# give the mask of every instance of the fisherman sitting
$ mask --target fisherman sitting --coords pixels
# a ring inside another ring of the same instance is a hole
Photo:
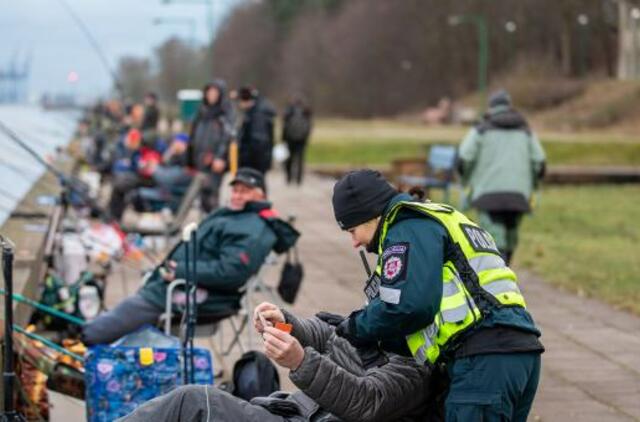
[[[240,307],[241,289],[251,276],[256,273],[271,250],[281,253],[293,246],[299,235],[291,226],[278,218],[267,201],[264,177],[259,171],[242,167],[231,182],[230,204],[208,215],[199,225],[196,236],[198,254],[196,275],[198,312],[206,315],[221,314]],[[124,300],[113,309],[101,315],[83,327],[83,340],[88,345],[109,343],[147,324],[156,323],[164,310],[168,284],[174,280],[185,277],[186,269],[185,256],[186,248],[184,243],[180,243],[168,255],[164,261],[153,270],[145,284],[136,294]]]
[[[162,161],[156,165],[152,164],[149,173],[153,183],[152,187],[140,187],[131,195],[130,199],[136,212],[154,212],[166,207],[170,208],[174,212],[179,208],[182,197],[186,193],[193,178],[195,171],[187,166],[188,157],[186,153],[189,141],[188,134],[179,133],[174,136],[172,141],[162,155]]]
[[[118,422],[167,421],[198,421],[202,422],[225,421],[243,422],[368,421],[442,421],[441,406],[437,405],[439,392],[438,377],[431,368],[416,363],[413,359],[390,353],[386,365],[365,368],[355,348],[342,338],[335,335],[334,324],[344,318],[323,312],[312,318],[299,318],[269,303],[263,303],[256,308],[254,323],[257,331],[263,333],[265,353],[279,365],[290,370],[289,378],[300,390],[292,393],[276,392],[267,397],[257,397],[248,402],[212,386],[192,385],[180,387],[141,406]],[[275,322],[286,322],[293,326],[291,334],[273,327]],[[262,315],[268,327],[263,327],[258,315]]]

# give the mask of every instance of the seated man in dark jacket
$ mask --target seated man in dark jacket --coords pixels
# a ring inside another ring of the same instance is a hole
[[[276,217],[270,203],[265,201],[266,189],[263,175],[255,170],[242,168],[231,182],[230,203],[228,207],[221,208],[208,216],[199,224],[196,234],[198,252],[196,282],[198,286],[197,298],[199,314],[216,314],[240,308],[241,288],[256,273],[271,250],[280,253],[285,251],[293,245],[299,235],[291,226]],[[145,284],[138,293],[126,299],[114,308],[85,325],[83,329],[83,339],[87,345],[111,342],[137,329],[143,325],[155,323],[164,310],[168,284],[173,280],[185,277],[185,246],[181,242],[170,252],[165,260],[152,271]]]
[[[268,324],[285,321],[293,326],[292,334],[271,327],[263,328],[258,318],[254,322],[257,330],[263,333],[265,353],[278,364],[291,370],[288,377],[300,390],[293,393],[276,392],[268,397],[257,397],[248,402],[211,386],[195,385],[184,386],[148,402],[120,421],[132,422],[195,421],[201,422],[224,421],[245,422],[324,421],[430,421],[441,420],[441,415],[434,406],[437,390],[433,388],[431,370],[409,358],[389,354],[388,363],[382,366],[365,369],[356,351],[348,342],[334,334],[334,327],[326,321],[328,314],[306,319],[299,318],[267,302],[256,307],[256,313],[262,313]]]

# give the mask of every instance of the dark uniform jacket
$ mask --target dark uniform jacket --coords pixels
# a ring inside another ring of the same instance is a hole
[[[401,250],[402,254],[388,253],[388,259],[400,259],[399,269],[389,279],[383,270],[381,281],[381,287],[395,290],[395,295],[381,295],[374,299],[362,310],[355,313],[353,326],[356,339],[372,342],[381,341],[384,348],[406,355],[410,355],[405,339],[406,336],[431,324],[439,310],[442,296],[442,267],[451,255],[453,245],[444,226],[434,220],[410,210],[402,210],[388,230],[382,249]],[[522,307],[493,308],[474,331],[497,327],[508,327],[538,337],[540,333],[528,312]],[[406,194],[398,194],[390,201],[383,215],[397,202],[413,200]],[[372,242],[378,245],[378,237]]]
[[[269,215],[271,204],[267,202],[254,202],[247,204],[243,210],[235,211],[228,208],[222,208],[207,216],[200,224],[196,233],[198,249],[197,270],[196,280],[199,288],[206,290],[208,297],[199,307],[199,312],[213,314],[231,309],[239,308],[239,301],[242,295],[240,290],[253,274],[257,272],[272,249],[281,254],[295,243],[299,235],[288,223]],[[161,277],[158,265],[140,292],[145,299],[161,308],[164,308],[168,283]],[[167,256],[167,260],[177,261],[176,278],[185,278],[185,245],[181,243]]]

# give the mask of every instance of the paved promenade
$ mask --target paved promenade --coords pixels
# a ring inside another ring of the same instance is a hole
[[[530,419],[541,421],[640,421],[640,318],[615,310],[604,304],[558,291],[525,271],[518,271],[529,307],[543,332],[542,340],[547,350],[543,357],[543,371],[541,385]],[[274,172],[269,181],[271,198],[282,215],[296,214],[297,226],[303,234],[300,240],[300,253],[304,263],[305,279],[298,300],[291,310],[300,316],[309,316],[321,309],[345,314],[363,304],[362,286],[366,276],[357,252],[351,248],[349,236],[340,232],[333,218],[331,207],[332,180],[308,175],[302,188],[284,186],[282,174]],[[125,296],[134,292],[139,287],[139,277],[134,269],[123,266],[109,284],[107,295],[107,304],[112,305]],[[269,284],[276,284],[279,273],[279,267],[266,276]],[[287,372],[282,372],[284,387],[292,386],[284,379]]]

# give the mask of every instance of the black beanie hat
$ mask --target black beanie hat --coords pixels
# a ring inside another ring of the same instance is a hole
[[[384,178],[378,171],[366,169],[349,172],[335,184],[332,199],[335,218],[342,229],[347,230],[381,215],[392,197],[398,193]]]

